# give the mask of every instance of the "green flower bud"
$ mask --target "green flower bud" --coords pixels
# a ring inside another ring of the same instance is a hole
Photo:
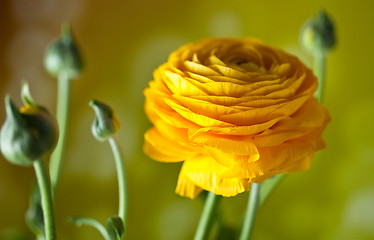
[[[305,47],[307,51],[314,53],[321,53],[325,54],[333,48],[336,43],[335,29],[334,24],[331,18],[327,15],[325,11],[321,9],[318,11],[317,16],[310,19],[305,23],[301,30],[300,34],[300,38],[301,44]]]
[[[91,100],[89,104],[94,110],[96,114],[96,117],[92,125],[92,132],[93,134],[98,140],[103,141],[112,136],[117,132],[120,127],[120,121],[111,107],[105,104],[95,100]]]
[[[32,165],[34,161],[39,160],[44,156],[52,151],[57,143],[58,133],[57,121],[49,113],[46,109],[34,103],[29,93],[27,84],[23,84],[22,89],[22,97],[26,105],[21,108],[19,110],[8,95],[5,99],[6,119],[1,129],[0,136],[0,144],[1,152],[8,161],[15,164],[27,166]]]
[[[72,35],[69,24],[65,24],[62,28],[62,32],[60,38],[53,42],[51,44],[47,49],[44,60],[44,64],[45,68],[50,75],[57,77],[63,75],[68,78],[71,79],[77,78],[80,74],[83,68],[83,61],[78,47]]]

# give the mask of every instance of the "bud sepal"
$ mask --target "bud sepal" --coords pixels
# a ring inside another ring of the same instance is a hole
[[[109,105],[103,103],[96,100],[91,100],[89,104],[94,110],[96,114],[96,117],[92,125],[92,132],[95,137],[96,138],[100,141],[104,141],[115,134],[118,130],[120,127],[120,122],[117,116],[113,110]]]
[[[27,84],[22,84],[22,97],[25,105],[19,109],[17,107],[11,99],[9,95],[5,97],[6,120],[2,127],[0,135],[0,142],[1,152],[8,161],[14,164],[26,166],[32,165],[34,161],[39,160],[53,150],[57,142],[58,136],[58,131],[57,122],[53,116],[43,107],[36,104],[32,99],[29,93]]]

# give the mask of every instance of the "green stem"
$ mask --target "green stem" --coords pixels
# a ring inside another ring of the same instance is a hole
[[[54,152],[52,153],[50,161],[50,173],[51,177],[52,191],[53,195],[55,194],[59,181],[61,173],[62,166],[65,150],[68,123],[70,102],[71,80],[64,74],[60,74],[58,78],[58,85],[57,108],[57,121],[59,125],[59,140]]]
[[[38,160],[34,162],[34,167],[39,188],[41,196],[41,198],[43,213],[45,229],[45,236],[46,240],[56,240],[56,231],[54,211],[53,204],[51,189],[50,181],[43,161],[42,160]]]
[[[326,54],[324,53],[316,52],[314,55],[314,71],[318,79],[318,81],[319,85],[315,95],[317,99],[321,102],[322,102],[324,87],[325,78],[326,64]]]
[[[200,218],[199,224],[195,234],[194,240],[203,240],[207,238],[213,218],[214,213],[218,205],[218,204],[220,197],[215,194],[216,193],[210,192],[209,193],[206,200],[202,214]]]
[[[263,182],[261,186],[260,199],[260,206],[262,206],[267,199],[274,190],[287,175],[283,173],[282,174],[278,174],[270,178]]]
[[[37,235],[36,238],[36,240],[45,240],[45,237],[42,233],[41,235]]]
[[[126,223],[127,209],[127,191],[126,174],[125,170],[124,159],[119,142],[118,138],[115,136],[109,138],[109,142],[111,146],[114,156],[116,165],[118,181],[119,193],[119,207],[118,216],[122,219],[124,227],[125,227]]]
[[[251,237],[252,232],[258,207],[260,202],[260,193],[261,183],[253,183],[251,184],[250,195],[248,201],[247,209],[245,215],[244,221],[243,222],[242,231],[239,239],[242,240],[249,240]]]
[[[84,225],[92,227],[99,231],[104,238],[106,240],[110,240],[110,238],[104,226],[103,226],[97,221],[95,219],[83,217],[78,217],[74,218],[70,218],[69,221],[74,223],[78,226],[80,226]]]

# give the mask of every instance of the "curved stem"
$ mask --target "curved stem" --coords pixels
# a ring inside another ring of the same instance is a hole
[[[109,142],[111,146],[114,156],[116,165],[118,181],[119,193],[119,207],[118,216],[122,219],[124,227],[125,227],[126,223],[127,209],[127,185],[126,174],[125,170],[124,159],[118,138],[115,136],[109,138]]]
[[[55,194],[60,178],[62,165],[65,151],[67,132],[69,113],[70,103],[71,81],[65,74],[60,74],[58,78],[58,85],[57,108],[57,121],[59,125],[59,132],[60,134],[57,146],[51,156],[50,161],[50,173],[51,177],[52,191],[53,195]]]
[[[98,230],[104,238],[106,240],[110,240],[110,238],[104,226],[94,219],[85,217],[77,217],[73,218],[70,218],[69,221],[74,223],[78,226],[80,226],[84,225],[92,227]]]
[[[56,240],[56,231],[54,211],[53,204],[51,189],[50,181],[43,161],[42,160],[38,160],[34,162],[34,167],[38,184],[40,190],[44,221],[45,229],[45,236],[46,240]]]
[[[251,237],[252,232],[258,207],[260,202],[260,191],[261,183],[252,183],[251,185],[250,194],[243,224],[242,229],[242,231],[239,239],[242,240],[249,240]]]
[[[322,102],[324,87],[325,78],[326,64],[326,55],[323,53],[315,53],[314,56],[314,71],[318,79],[319,86],[315,94],[316,98],[321,102]]]
[[[209,233],[210,228],[215,210],[217,208],[220,197],[215,194],[216,193],[210,192],[209,191],[204,207],[195,235],[194,240],[202,240],[206,239]]]

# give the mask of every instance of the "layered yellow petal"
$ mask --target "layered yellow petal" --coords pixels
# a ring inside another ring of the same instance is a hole
[[[245,179],[231,178],[222,178],[221,175],[225,168],[217,163],[215,160],[208,156],[202,156],[202,155],[193,159],[185,161],[183,164],[180,175],[183,177],[188,177],[189,180],[194,183],[199,187],[223,196],[234,196],[242,192],[249,190],[250,183]],[[178,192],[181,193],[181,191]]]
[[[182,145],[165,137],[155,128],[151,128],[151,129],[147,131],[145,135],[145,139],[144,150],[146,154],[159,161],[166,162],[179,162],[184,160],[187,158],[195,156],[198,153],[187,150],[190,150],[184,145]]]
[[[277,174],[304,170],[308,169],[315,152],[325,147],[322,134],[330,119],[329,112],[313,97],[318,85],[318,81],[311,71],[295,57],[277,48],[269,46],[254,38],[239,39],[231,38],[211,38],[199,42],[187,44],[171,54],[167,62],[154,71],[154,79],[144,93],[146,98],[145,107],[146,114],[155,126],[145,133],[144,151],[151,157],[159,161],[170,162],[184,161],[178,180],[176,191],[180,195],[195,198],[203,189],[224,196],[233,196],[241,192],[249,190],[250,183],[263,181]]]

